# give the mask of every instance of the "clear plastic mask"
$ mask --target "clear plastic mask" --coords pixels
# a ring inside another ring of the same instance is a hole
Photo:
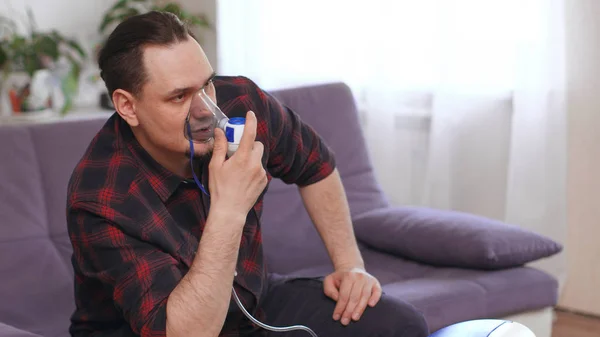
[[[204,88],[193,95],[191,102],[188,115],[186,119],[184,132],[187,139],[198,143],[209,142],[214,136],[214,129],[218,127],[224,130],[229,119],[211,98],[207,94]]]

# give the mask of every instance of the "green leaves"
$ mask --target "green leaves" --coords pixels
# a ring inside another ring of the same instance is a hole
[[[109,26],[114,23],[119,23],[132,16],[136,15],[141,14],[140,7],[148,7],[143,5],[149,1],[147,0],[118,0],[104,15],[98,30],[100,33],[104,33]]]
[[[101,23],[99,27],[99,32],[104,33],[108,26],[114,23],[119,23],[132,16],[137,15],[142,13],[136,8],[131,8],[119,7],[114,10],[107,12],[103,18]],[[121,0],[120,2],[125,1]]]
[[[158,11],[169,12],[174,14],[178,16],[182,21],[186,22],[191,25],[200,27],[209,28],[211,27],[205,15],[201,14],[195,15],[186,12],[178,3],[172,2],[166,4],[163,6],[154,6],[153,9]]]
[[[197,26],[201,27],[210,28],[212,27],[205,15],[197,15],[195,16],[190,16],[187,18],[193,26]]]
[[[148,0],[118,0],[104,15],[98,30],[101,33],[105,33],[109,26],[115,23],[119,23],[132,16],[144,13],[151,10],[174,13],[176,15],[182,20],[193,26],[208,28],[212,27],[204,14],[192,14],[184,10],[180,4],[174,1],[163,3],[166,1]]]
[[[77,70],[73,69],[61,82],[61,88],[64,96],[65,102],[61,109],[61,113],[64,114],[69,111],[72,107],[74,102],[75,96],[78,90],[79,82],[79,76],[80,70],[78,67]]]
[[[13,69],[26,71],[31,77],[38,69],[43,69],[49,66],[48,61],[57,61],[61,56],[65,56],[70,60],[73,65],[79,66],[79,61],[74,59],[73,55],[77,55],[82,60],[86,57],[86,53],[77,42],[66,38],[56,31],[52,31],[48,33],[33,32],[30,38],[16,35],[7,43],[1,49],[4,56],[4,62],[0,62],[0,66],[5,62],[10,62]]]
[[[41,62],[36,52],[35,42],[24,37],[15,35],[9,43],[6,50],[8,58],[7,62],[10,62],[9,67],[15,70],[22,70],[27,72],[31,77],[36,70],[41,68]]]
[[[16,25],[14,21],[4,16],[0,15],[0,69],[5,68],[8,64],[9,58],[10,60],[9,49],[8,51],[10,40],[9,42],[10,36],[16,31]]]
[[[56,60],[59,56],[59,49],[58,42],[52,36],[48,35],[41,35],[34,33],[32,40],[32,47],[36,54],[41,55],[45,55],[49,57],[53,60]]]
[[[0,68],[3,68],[8,58],[7,54],[6,53],[3,49],[4,48],[0,47]]]
[[[154,10],[166,12],[169,12],[181,17],[182,9],[180,5],[176,3],[168,3],[163,6],[156,6],[156,5],[151,8]]]

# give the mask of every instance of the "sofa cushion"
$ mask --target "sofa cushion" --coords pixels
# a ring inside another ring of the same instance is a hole
[[[73,284],[70,267],[66,265],[52,242],[47,235],[44,236],[14,241],[0,244],[0,295],[2,301],[0,308],[0,321],[15,327],[48,337],[68,335],[69,318],[74,309]]]
[[[41,176],[37,154],[34,150],[32,139],[27,129],[14,127],[2,127],[0,131],[0,169],[0,217],[0,242],[19,240],[27,237],[47,235],[47,209],[43,193],[43,187],[41,181]]]
[[[73,284],[73,273],[70,261],[72,249],[67,232],[65,214],[67,182],[76,163],[103,121],[103,119],[61,123],[8,126],[0,127],[0,178],[0,266],[0,297],[2,301],[0,308],[0,321],[15,328],[46,336],[68,336],[69,318],[74,309]]]
[[[556,304],[558,283],[553,277],[541,271],[527,267],[522,267],[493,271],[485,271],[454,268],[438,268],[399,258],[387,253],[373,250],[369,248],[363,248],[362,251],[368,271],[378,278],[382,285],[385,293],[407,301],[423,312],[432,331],[457,322],[479,318],[501,318],[511,314],[548,307]]]
[[[67,187],[73,169],[89,145],[91,140],[106,121],[103,117],[90,119],[66,121],[61,123],[43,124],[37,124],[30,126],[30,132],[40,168],[40,173],[43,193],[46,201],[47,209],[48,231],[63,260],[70,265],[70,260],[72,249],[67,233],[66,219],[65,214],[66,209]]]
[[[546,237],[513,225],[490,219],[465,213],[417,207],[387,207],[373,210],[354,218],[354,227],[358,238],[363,242],[375,248],[421,262],[439,266],[485,269],[489,270],[516,267],[561,252],[562,246]]]
[[[106,119],[90,119],[88,120],[76,120],[50,124],[38,124],[30,126],[30,131],[40,168],[40,173],[43,184],[42,188],[47,202],[48,208],[49,231],[54,234],[67,232],[65,213],[66,207],[67,185],[73,170],[81,157],[89,145],[91,140],[106,121]]]
[[[0,281],[0,321],[14,328],[45,336],[67,335],[68,318],[73,308],[73,290],[71,274],[50,237],[47,218],[48,212],[47,201],[44,197],[44,184],[39,163],[39,155],[35,150],[29,128],[8,126],[0,128],[0,159],[2,163],[0,167],[0,240]]]

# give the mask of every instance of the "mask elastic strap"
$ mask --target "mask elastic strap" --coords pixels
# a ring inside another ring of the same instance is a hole
[[[190,164],[193,177],[196,184],[201,190],[203,193],[210,197],[210,194],[206,191],[204,187],[199,180],[195,172],[193,164],[193,159],[195,151],[194,150],[194,145],[192,140],[190,123],[189,122],[189,118],[186,124],[189,137],[190,149]]]

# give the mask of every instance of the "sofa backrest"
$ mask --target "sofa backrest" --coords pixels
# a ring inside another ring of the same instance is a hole
[[[338,168],[347,196],[352,217],[373,209],[386,206],[388,202],[377,183],[369,156],[354,98],[350,88],[342,83],[329,83],[273,92],[273,96],[300,115],[303,121],[315,129],[334,152]],[[306,211],[296,186],[285,184],[279,180],[273,180],[265,197],[262,221],[264,250],[270,270],[283,274],[308,272],[315,266],[329,265],[330,261],[325,248]]]
[[[65,212],[67,183],[74,167],[98,130],[102,127],[106,119],[87,119],[54,123],[0,127],[0,300],[0,322],[45,336],[66,335],[70,316],[74,310],[73,289],[73,276],[70,258],[72,252],[66,228]],[[386,201],[376,183],[363,138],[353,97],[348,87],[341,83],[274,91],[273,95],[296,112],[322,136],[335,153],[339,170],[345,186],[353,215],[385,205]],[[274,179],[265,198],[263,220],[263,237],[266,260],[273,272],[286,273],[329,263],[325,249],[305,210],[297,188]]]
[[[44,336],[67,335],[68,320],[74,308],[73,293],[73,274],[70,259],[72,250],[67,233],[65,218],[66,188],[72,170],[104,120],[100,119],[80,122],[70,122],[0,127],[0,299],[0,322]]]

